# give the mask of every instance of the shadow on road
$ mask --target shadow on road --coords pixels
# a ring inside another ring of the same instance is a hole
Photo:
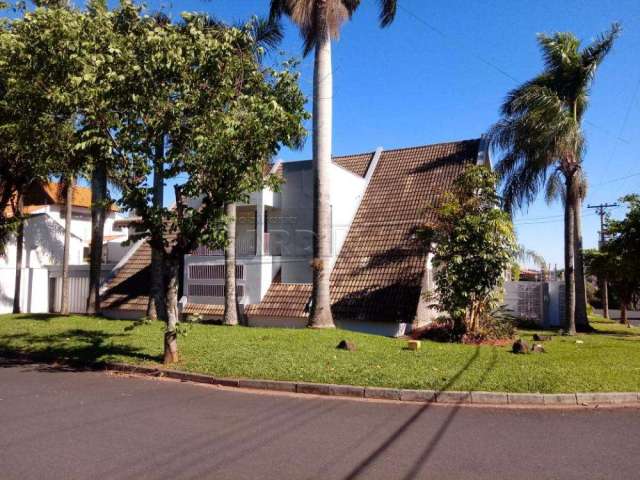
[[[432,407],[433,403],[426,403],[401,425],[377,448],[365,458],[349,473],[343,478],[346,480],[352,480],[363,476],[366,470],[382,455],[399,440],[416,421],[426,412]],[[429,458],[453,421],[461,406],[458,404],[451,408],[451,410],[440,427],[427,443],[414,463],[402,479],[409,480],[416,478],[429,459]],[[476,347],[475,351],[466,364],[436,393],[440,393],[452,387],[463,373],[468,370],[477,359],[480,352],[480,347]],[[492,349],[492,361],[471,389],[472,390],[481,385],[489,373],[494,368],[497,358],[496,349]]]

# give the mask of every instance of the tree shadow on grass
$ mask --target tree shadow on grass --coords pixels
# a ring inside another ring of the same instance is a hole
[[[345,480],[351,480],[366,476],[366,471],[380,456],[397,442],[420,417],[432,407],[433,403],[426,403],[401,425],[376,449],[367,456],[344,477]],[[444,421],[433,436],[427,443],[409,470],[404,476],[403,480],[409,480],[419,477],[421,470],[426,464],[437,445],[444,436],[462,405],[458,403],[453,406]],[[480,347],[476,347],[475,352],[466,363],[436,394],[439,394],[453,386],[463,373],[467,371],[478,358],[480,353]],[[475,390],[482,385],[485,379],[495,366],[497,359],[497,351],[493,349],[491,362],[470,390]]]
[[[41,362],[60,362],[74,369],[100,368],[105,362],[117,357],[133,358],[139,360],[158,362],[162,361],[161,356],[147,354],[137,347],[113,343],[114,339],[129,337],[127,333],[111,333],[100,330],[69,329],[55,334],[46,334],[42,335],[27,333],[0,336],[0,356],[15,361],[15,360]]]

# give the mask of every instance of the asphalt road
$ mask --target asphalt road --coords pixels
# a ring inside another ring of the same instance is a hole
[[[634,479],[640,477],[640,411],[635,409],[519,410],[416,405],[251,393],[177,382],[115,376],[97,372],[61,371],[38,365],[4,365],[0,369],[0,479],[20,479],[353,479],[357,478],[400,479],[426,478],[441,479]]]
[[[631,324],[638,326],[640,326],[640,311],[628,311],[627,316]],[[620,310],[610,309],[609,313],[612,320],[619,321],[621,317]],[[602,310],[594,310],[598,315],[602,315]]]

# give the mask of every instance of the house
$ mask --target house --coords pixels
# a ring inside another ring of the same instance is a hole
[[[470,140],[390,150],[380,148],[371,152],[334,158],[331,168],[332,248],[331,296],[334,319],[340,327],[392,336],[402,335],[416,325],[429,321],[434,314],[420,295],[431,288],[430,256],[416,234],[417,230],[430,220],[432,214],[428,208],[446,190],[468,164],[490,164],[486,142],[482,139]],[[280,192],[266,190],[251,193],[249,202],[238,206],[237,223],[237,263],[236,272],[238,296],[249,326],[303,327],[307,323],[310,305],[312,270],[312,200],[313,178],[311,161],[277,162],[270,173],[281,176],[284,182]],[[181,307],[183,314],[199,314],[208,319],[220,319],[223,313],[224,293],[224,253],[202,247],[184,258]],[[137,243],[116,267],[104,287],[103,306],[107,315],[120,318],[139,317],[145,315],[148,295],[151,248],[142,240]]]
[[[56,300],[60,295],[60,290],[57,285],[61,277],[61,267],[63,260],[65,229],[65,211],[63,186],[59,183],[50,182],[34,184],[26,191],[23,198],[24,212],[28,216],[24,223],[24,240],[22,260],[23,274],[22,300],[24,312],[41,313],[55,310]],[[91,240],[91,189],[80,186],[74,186],[72,196],[72,218],[70,226],[71,239],[69,257],[69,263],[72,267],[72,275],[76,277],[86,276]],[[107,212],[105,225],[103,261],[110,270],[130,248],[121,244],[128,238],[128,229],[125,217],[118,211],[117,207],[113,206]],[[0,257],[0,313],[8,312],[12,310],[17,250],[16,242],[14,238],[7,246],[5,254]],[[84,305],[84,301],[78,297],[77,306]]]

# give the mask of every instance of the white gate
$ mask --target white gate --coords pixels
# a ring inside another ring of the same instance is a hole
[[[38,268],[23,268],[21,275],[21,291],[20,295],[21,311],[25,313],[51,313],[60,311],[62,294],[62,268],[57,266]],[[69,307],[71,313],[86,313],[86,303],[89,287],[89,265],[84,265],[69,266]],[[13,305],[15,278],[15,268],[0,268],[0,314],[13,312]],[[101,276],[101,283],[112,270],[113,264],[103,265]]]

